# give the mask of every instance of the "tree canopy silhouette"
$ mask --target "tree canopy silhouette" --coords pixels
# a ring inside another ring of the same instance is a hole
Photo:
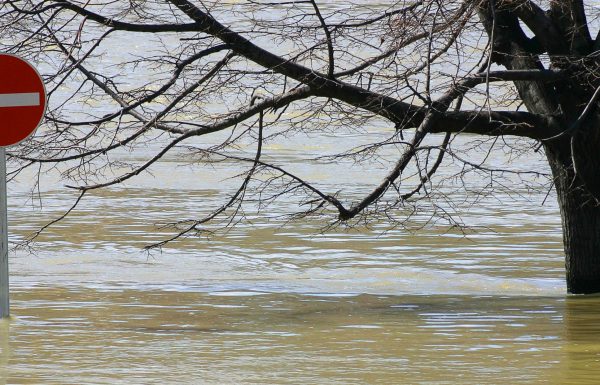
[[[50,107],[45,128],[11,154],[22,169],[41,164],[65,164],[64,174],[81,199],[87,191],[118,184],[144,172],[171,151],[185,147],[195,159],[228,159],[247,165],[238,189],[205,217],[174,222],[174,235],[154,247],[203,230],[205,224],[224,216],[232,224],[251,188],[263,192],[261,205],[285,194],[294,194],[305,208],[297,216],[326,215],[336,223],[353,223],[400,211],[407,217],[436,198],[436,172],[450,162],[489,175],[490,183],[515,170],[494,168],[469,160],[468,150],[455,151],[451,145],[457,136],[470,135],[492,138],[491,152],[503,149],[513,137],[524,138],[518,149],[529,154],[543,153],[549,165],[549,183],[555,188],[562,217],[568,290],[573,293],[600,292],[600,116],[600,36],[597,31],[600,12],[597,1],[569,0],[360,1],[330,2],[312,0],[290,1],[247,0],[217,1],[158,0],[150,1],[5,1],[0,7],[0,49],[38,62],[48,84]],[[366,125],[372,119],[384,119],[390,127],[389,139],[336,156],[370,159],[383,147],[396,146],[398,154],[385,177],[358,201],[348,202],[341,191],[327,191],[261,156],[264,142],[271,136]],[[119,151],[146,151],[149,143],[161,145],[152,156],[120,173],[109,172],[116,163],[112,154]],[[230,133],[218,145],[201,146],[192,139],[225,131]],[[255,156],[246,157],[231,150],[250,137],[256,144]],[[132,48],[140,42],[153,49],[139,56]],[[528,170],[541,177],[546,170]],[[518,162],[526,162],[527,156],[521,155]]]

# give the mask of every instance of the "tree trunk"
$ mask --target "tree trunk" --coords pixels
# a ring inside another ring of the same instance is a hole
[[[564,191],[559,194],[559,202],[562,220],[564,245],[566,264],[566,275],[568,292],[577,294],[592,293],[600,292],[600,208],[595,202],[585,198],[579,193]]]
[[[576,134],[574,145],[568,135],[558,143],[546,146],[546,152],[553,174],[562,221],[567,287],[569,293],[579,294],[596,293],[600,292],[600,206],[599,202],[600,184],[600,152],[595,139],[591,133]],[[571,155],[574,148],[576,156]],[[575,159],[575,167],[572,166]]]

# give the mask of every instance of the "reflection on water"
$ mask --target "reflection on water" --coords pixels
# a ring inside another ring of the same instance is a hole
[[[435,225],[415,233],[375,223],[370,228],[319,230],[322,224],[306,221],[288,223],[281,215],[293,211],[295,202],[284,200],[258,216],[224,234],[208,238],[185,239],[164,248],[162,253],[147,255],[140,248],[168,235],[155,226],[173,219],[197,217],[201,212],[218,206],[232,181],[221,179],[235,168],[224,164],[212,169],[180,167],[165,161],[153,169],[154,177],[137,179],[136,186],[102,191],[90,196],[72,216],[42,234],[34,250],[19,250],[11,255],[12,320],[0,323],[0,383],[143,383],[272,384],[519,383],[594,383],[600,374],[600,297],[566,297],[564,281],[564,265],[558,209],[554,203],[541,204],[546,194],[510,195],[497,191],[495,195],[456,207],[462,220],[473,229],[465,235]],[[24,239],[29,232],[61,214],[71,201],[69,193],[54,187],[51,176],[42,194],[44,207],[41,211],[18,184],[13,184],[9,202],[12,240]],[[342,165],[331,165],[331,173],[355,181],[345,186],[347,199],[358,199],[378,178],[364,179],[361,170],[341,170]]]
[[[6,319],[1,319],[0,322],[0,383],[4,384],[8,383],[9,371],[10,345],[10,320]]]
[[[499,188],[488,195],[471,194],[464,189],[445,186],[455,202],[454,212],[471,229],[465,234],[435,224],[415,233],[381,223],[354,229],[337,228],[320,234],[323,224],[309,220],[289,223],[283,215],[298,209],[295,199],[283,199],[260,214],[247,210],[248,221],[223,234],[208,238],[183,239],[164,248],[162,253],[147,255],[140,248],[170,235],[155,225],[184,218],[196,218],[220,205],[238,184],[228,176],[240,173],[236,165],[221,163],[210,168],[181,166],[167,159],[129,185],[90,194],[70,217],[44,232],[33,250],[20,250],[10,255],[13,320],[0,323],[0,381],[11,383],[142,383],[273,384],[518,383],[595,383],[600,353],[598,334],[599,298],[565,298],[564,265],[559,214],[551,195],[542,206],[547,190],[528,191],[531,184],[514,183],[513,194]],[[387,169],[369,164],[350,166],[341,162],[316,165],[305,160],[308,144],[286,138],[282,144],[270,143],[263,156],[274,158],[305,179],[318,181],[324,190],[334,192],[342,187],[345,201],[357,201],[378,182]],[[49,171],[41,181],[43,210],[28,192],[27,182],[38,179],[25,173],[9,186],[10,237],[15,242],[64,212],[74,200]],[[383,140],[387,133],[377,131],[348,138],[355,146],[362,140]],[[340,137],[319,137],[319,148],[323,153],[339,145]],[[469,178],[469,191],[477,191],[489,181]],[[503,164],[503,154],[488,157],[490,164]],[[527,164],[534,169],[545,170],[539,158]]]
[[[569,380],[573,383],[578,383],[597,384],[600,377],[600,296],[595,295],[584,297],[569,297],[566,301],[565,321],[566,337],[568,344],[562,346],[567,355],[565,372],[572,374]]]
[[[210,384],[515,384],[546,383],[597,384],[600,377],[600,297],[565,297],[564,266],[559,215],[552,192],[547,198],[549,182],[524,175],[496,175],[492,184],[487,175],[468,173],[455,179],[454,170],[437,172],[432,182],[453,201],[451,205],[439,194],[436,208],[450,211],[473,230],[465,234],[449,230],[444,223],[435,223],[416,233],[373,222],[369,228],[333,229],[321,235],[322,224],[308,221],[288,223],[284,215],[299,210],[297,199],[284,197],[259,215],[248,209],[246,221],[227,233],[208,238],[183,239],[164,248],[162,253],[145,255],[140,248],[172,235],[156,226],[168,221],[201,217],[225,202],[239,184],[240,165],[225,162],[202,167],[174,149],[159,163],[121,187],[88,193],[78,210],[40,235],[35,250],[20,250],[10,256],[13,319],[0,322],[0,383],[61,384],[71,383]],[[348,203],[357,202],[382,181],[398,157],[398,148],[383,147],[374,161],[355,163],[352,159],[329,161],[316,159],[389,139],[395,129],[387,122],[369,121],[364,127],[335,127],[328,133],[277,136],[272,131],[260,155]],[[9,184],[10,239],[17,241],[62,214],[76,198],[64,189],[55,169],[42,169],[40,178],[27,169]],[[518,159],[518,152],[488,151],[497,141],[469,143],[469,135],[455,139],[454,150],[469,147],[468,160],[500,168],[548,172],[541,153]],[[122,38],[99,48],[131,55],[146,55],[157,48],[141,41],[122,51]],[[161,143],[148,143],[147,152],[115,154],[115,161],[144,162],[156,153]],[[128,82],[150,81],[142,71],[127,72]],[[238,149],[253,151],[255,145],[241,141]],[[185,144],[210,145],[204,137]],[[431,134],[431,144],[438,145],[442,139]],[[257,42],[272,44],[270,35]],[[511,148],[512,138],[501,139]]]
[[[0,375],[10,383],[212,383],[217,384],[266,383],[296,384],[301,383],[387,384],[398,383],[524,383],[594,383],[597,379],[600,348],[598,333],[590,335],[591,328],[598,332],[599,298],[476,296],[407,296],[274,294],[251,292],[188,292],[118,289],[86,289],[79,287],[38,287],[14,292],[14,318],[1,327],[4,369]]]

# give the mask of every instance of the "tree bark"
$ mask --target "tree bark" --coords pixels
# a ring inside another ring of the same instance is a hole
[[[600,163],[600,155],[593,133],[585,133],[575,134],[572,140],[569,135],[555,143],[546,146],[546,152],[553,174],[562,221],[567,287],[569,293],[577,294],[600,293],[600,209],[599,194],[600,177],[597,170]]]

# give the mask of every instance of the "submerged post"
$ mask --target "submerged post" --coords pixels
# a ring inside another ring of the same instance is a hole
[[[9,301],[9,282],[8,259],[8,237],[7,202],[7,183],[6,160],[6,152],[5,147],[0,147],[0,318],[4,318],[10,316]]]

